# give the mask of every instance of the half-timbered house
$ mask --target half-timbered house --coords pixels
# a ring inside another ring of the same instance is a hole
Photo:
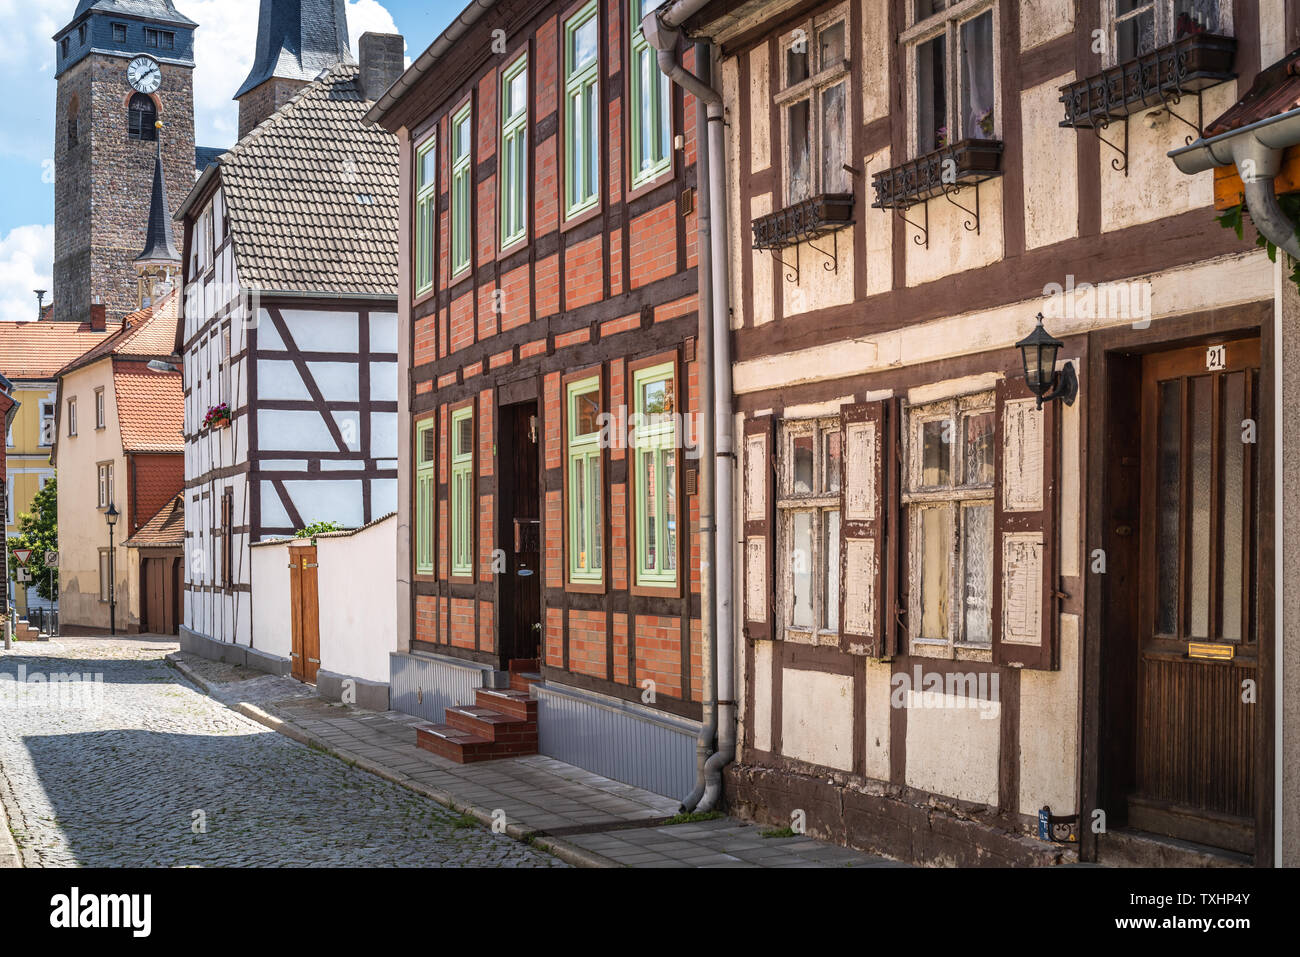
[[[421,743],[458,760],[532,749],[665,794],[684,794],[692,785],[702,701],[698,463],[691,447],[701,400],[697,379],[696,118],[693,98],[666,82],[638,25],[644,4],[634,0],[474,4],[424,53],[370,114],[400,137],[402,162],[401,403],[399,645],[392,669],[393,706],[429,719]],[[496,711],[518,716],[518,743],[495,737]]]
[[[1089,859],[1270,864],[1281,857],[1277,820],[1274,408],[1279,319],[1296,314],[1279,265],[1215,222],[1213,173],[1182,174],[1168,158],[1229,107],[1296,36],[1297,5],[1234,0],[1039,0],[675,0],[657,10],[659,24],[719,49],[727,139],[737,457],[737,632],[742,747],[727,776],[729,806],[775,824],[805,817],[810,832],[912,861],[1007,863]],[[1045,379],[1067,395],[1039,403],[1018,347],[1040,316],[1061,347]]]
[[[375,100],[402,71],[402,37],[365,34],[359,43],[359,64],[340,62],[339,50],[348,50],[345,21],[300,24],[318,40],[325,26],[339,35],[325,45],[335,53],[334,65],[311,83],[294,78],[295,92],[287,100],[246,92],[240,115],[251,131],[203,173],[180,212],[184,225],[185,301],[178,337],[185,375],[187,568],[183,638],[198,652],[244,660],[275,672],[309,674],[286,634],[254,634],[252,601],[290,602],[277,587],[257,596],[248,546],[325,522],[354,530],[397,510],[397,138],[360,121]],[[390,636],[358,634],[357,640],[387,641]],[[274,50],[258,53],[279,63]]]

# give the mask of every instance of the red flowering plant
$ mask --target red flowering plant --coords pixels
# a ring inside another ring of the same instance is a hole
[[[228,404],[222,403],[209,409],[206,414],[203,425],[205,429],[214,427],[223,428],[231,424],[231,413]]]

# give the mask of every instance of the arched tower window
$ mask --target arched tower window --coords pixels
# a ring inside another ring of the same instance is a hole
[[[157,111],[153,100],[144,94],[136,93],[131,98],[129,102],[129,138],[145,141],[155,141],[157,137],[157,130],[155,124],[157,117]]]

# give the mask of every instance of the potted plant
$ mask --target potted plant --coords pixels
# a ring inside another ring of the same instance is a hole
[[[230,426],[231,422],[231,413],[228,404],[222,403],[209,409],[206,414],[203,425],[205,429],[212,428],[226,428]]]

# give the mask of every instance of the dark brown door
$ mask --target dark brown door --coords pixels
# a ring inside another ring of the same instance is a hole
[[[536,401],[500,407],[498,460],[501,470],[499,539],[506,553],[504,573],[498,575],[499,589],[501,665],[504,669],[513,660],[539,658],[541,633],[540,512],[540,466]]]
[[[1145,356],[1142,371],[1141,561],[1138,634],[1135,792],[1129,797],[1129,824],[1142,829],[1243,852],[1253,851],[1256,712],[1252,690],[1260,682],[1256,608],[1260,341],[1253,339]]]
[[[178,630],[179,614],[178,606],[180,590],[178,582],[179,560],[172,557],[142,559],[140,576],[142,593],[141,598],[142,619],[141,626],[143,631],[158,634],[176,634]]]
[[[320,664],[320,659],[317,548],[305,547],[289,547],[290,591],[292,643],[292,673],[295,678],[310,684],[315,684]]]

